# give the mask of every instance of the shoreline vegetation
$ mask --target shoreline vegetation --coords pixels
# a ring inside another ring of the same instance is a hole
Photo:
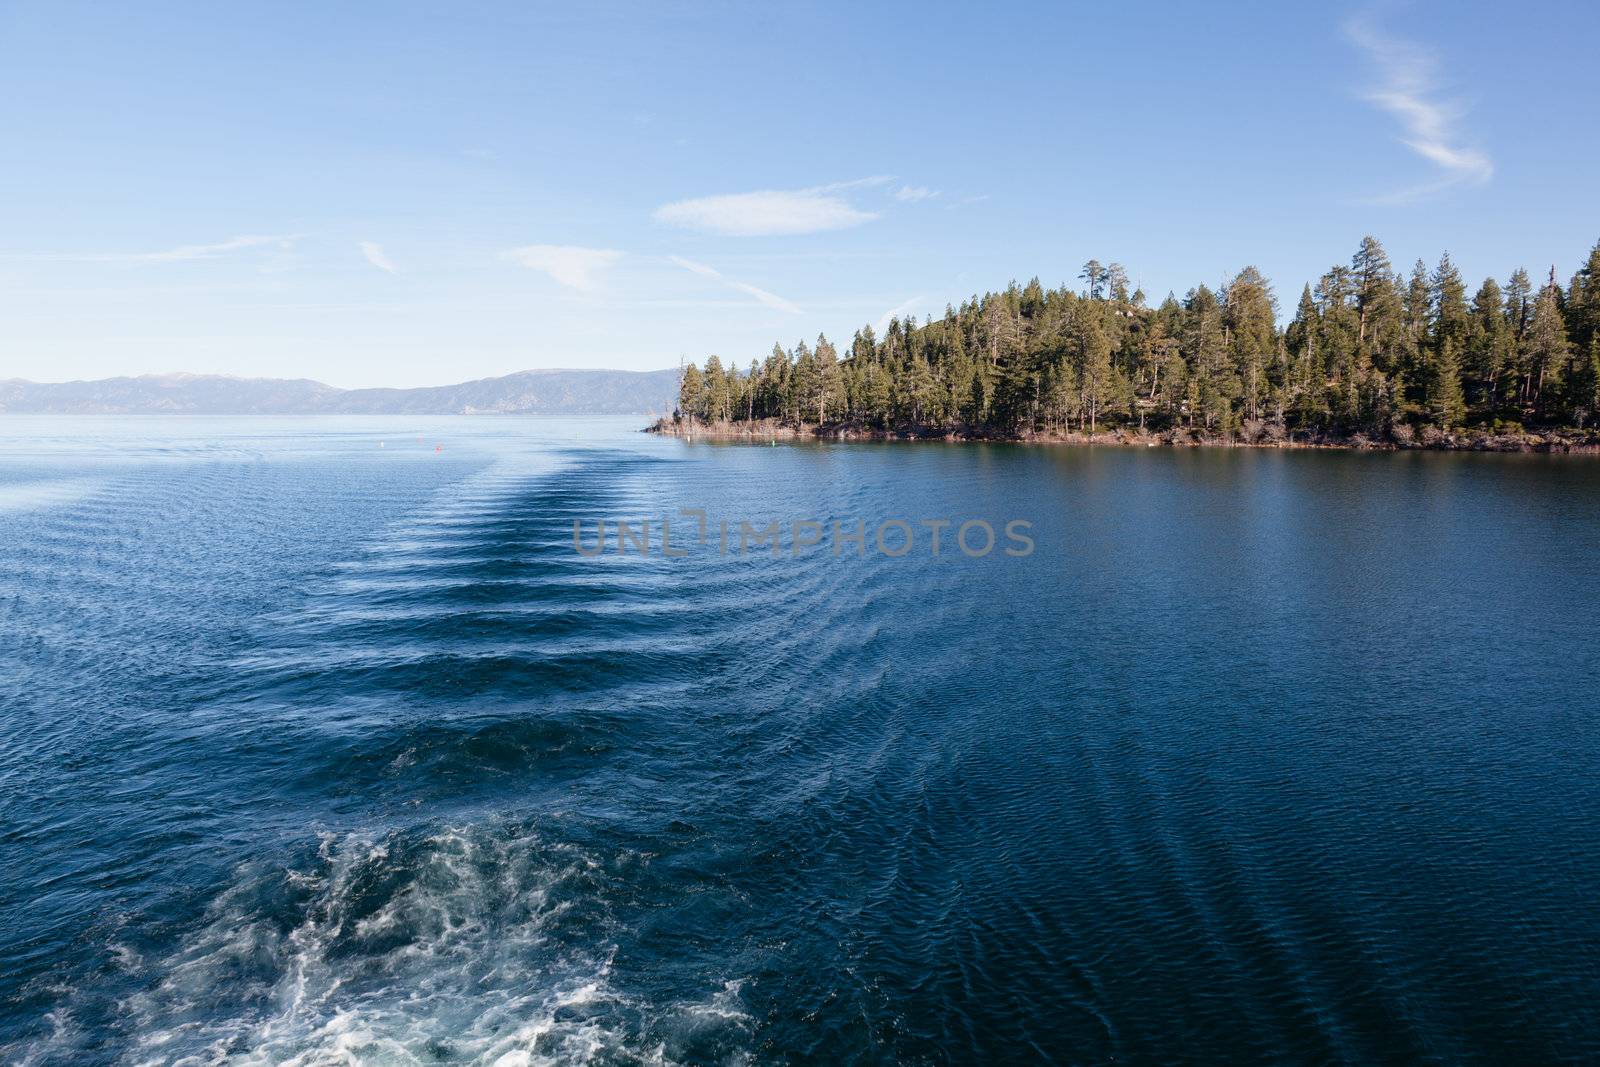
[[[1247,266],[1214,292],[1203,284],[1151,307],[1119,264],[1085,263],[1082,289],[1044,289],[1037,279],[966,300],[937,319],[891,318],[881,336],[863,326],[842,353],[826,336],[772,352],[743,371],[712,356],[683,368],[676,410],[647,431],[696,439],[761,442],[798,439],[988,441],[1131,445],[1600,452],[1600,242],[1564,287],[1553,268],[1537,289],[1519,267],[1503,286],[1490,277],[1472,294],[1447,252],[1432,271],[1420,259],[1407,277],[1394,271],[1381,244],[1369,235],[1350,259],[1303,287],[1293,318],[1280,329],[1274,288],[1258,270]]]
[[[1567,430],[1542,433],[1494,433],[1479,429],[1442,433],[1430,432],[1407,441],[1375,440],[1359,433],[1346,438],[1292,435],[1276,438],[1265,434],[1252,440],[1242,434],[1206,436],[1178,426],[1162,432],[1119,427],[1090,433],[1071,430],[1008,435],[958,426],[899,426],[887,429],[844,422],[828,424],[792,424],[774,420],[704,422],[688,418],[668,416],[651,423],[643,432],[689,440],[762,444],[798,441],[918,441],[952,443],[998,443],[1140,447],[1204,447],[1355,450],[1427,450],[1543,453],[1600,453],[1600,433]]]

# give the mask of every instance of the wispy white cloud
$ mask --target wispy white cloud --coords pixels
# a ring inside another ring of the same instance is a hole
[[[703,276],[718,279],[723,277],[721,273],[709,266],[674,255],[667,258],[672,262],[683,269]]]
[[[71,253],[52,255],[46,258],[76,262],[91,262],[158,263],[214,259],[245,250],[270,247],[285,251],[289,250],[300,235],[243,235],[216,243],[184,245],[161,251],[141,252]]]
[[[659,207],[652,216],[660,223],[731,236],[767,236],[807,234],[848,228],[877,219],[878,213],[860,209],[842,194],[856,188],[884,184],[891,180],[883,175],[797,190],[771,190],[710,196],[673,202]]]
[[[918,295],[884,312],[874,327],[875,334],[881,335],[886,331],[891,321],[897,318],[903,319],[921,305],[925,297]]]
[[[941,195],[940,191],[921,186],[903,185],[894,192],[895,199],[902,202],[918,202],[935,198]]]
[[[879,187],[889,185],[895,181],[895,176],[880,174],[822,185],[814,188],[823,192],[836,192],[860,188]]]
[[[730,288],[750,296],[765,306],[791,314],[801,314],[802,309],[789,300],[753,285],[728,278],[713,267],[677,256],[668,256],[669,260],[676,265],[695,274],[714,279]]]
[[[530,245],[509,250],[505,255],[512,260],[526,267],[544,272],[561,285],[581,291],[591,291],[597,287],[599,274],[624,256],[620,251],[561,245]]]
[[[359,243],[363,256],[373,266],[381,270],[393,274],[398,272],[395,265],[386,255],[381,245],[370,241],[363,241]]]
[[[726,283],[732,288],[750,295],[764,305],[791,314],[802,314],[802,309],[790,301],[777,295],[748,283],[730,280]]]
[[[1441,175],[1431,182],[1399,190],[1380,198],[1386,202],[1411,201],[1459,184],[1483,184],[1493,176],[1493,164],[1486,154],[1466,143],[1457,127],[1462,113],[1460,102],[1440,98],[1436,57],[1430,49],[1387,36],[1362,19],[1354,19],[1345,25],[1346,36],[1369,56],[1380,74],[1379,83],[1362,94],[1366,100],[1397,118],[1403,130],[1402,143],[1438,168]]]

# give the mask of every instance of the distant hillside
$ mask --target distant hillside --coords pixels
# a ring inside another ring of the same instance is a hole
[[[250,379],[213,375],[169,374],[58,383],[35,383],[16,379],[0,381],[0,412],[67,414],[211,414],[226,415],[327,414],[395,414],[418,415],[470,414],[635,415],[671,413],[677,396],[678,370],[644,372],[600,370],[533,370],[446,386],[404,389],[382,388],[344,390],[308,379]]]

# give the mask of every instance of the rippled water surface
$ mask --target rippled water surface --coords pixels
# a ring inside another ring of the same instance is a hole
[[[727,447],[650,439],[626,423],[499,420],[37,420],[7,417],[0,435],[0,1062],[32,1064],[294,1064],[927,1062],[1513,1062],[1600,1060],[1600,463],[1589,457],[1384,455],[906,445]],[[929,552],[925,530],[905,557],[832,552],[717,554],[716,520],[1028,520],[1038,549],[1027,557]],[[574,552],[572,523],[654,516],[703,508],[713,529],[682,558],[606,555]]]

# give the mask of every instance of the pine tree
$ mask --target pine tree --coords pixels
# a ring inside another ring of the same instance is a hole
[[[1431,279],[1433,310],[1433,339],[1436,344],[1447,338],[1458,353],[1465,348],[1469,331],[1469,318],[1465,285],[1449,254],[1445,253]]]
[[[1525,339],[1528,372],[1530,380],[1530,402],[1542,411],[1546,401],[1546,387],[1555,385],[1561,369],[1568,356],[1569,343],[1559,305],[1559,291],[1552,269],[1550,281],[1539,293]]]
[[[1506,315],[1516,340],[1520,341],[1525,336],[1532,310],[1531,297],[1532,291],[1530,279],[1525,269],[1517,268],[1512,274],[1505,290],[1506,308]]]
[[[684,417],[692,419],[703,419],[705,415],[705,389],[703,375],[694,363],[690,363],[684,368],[680,381],[678,404],[679,413]]]
[[[1130,283],[1125,268],[1119,263],[1114,262],[1105,267],[1105,278],[1108,295],[1111,300],[1118,303],[1128,303],[1130,299],[1128,287]]]
[[[1578,282],[1571,296],[1570,317],[1572,321],[1572,339],[1582,350],[1587,351],[1592,342],[1600,335],[1600,241],[1590,251],[1585,266],[1579,271]]]
[[[779,344],[775,343],[763,366],[759,409],[763,418],[782,418],[786,416],[785,399],[788,393],[791,373],[791,363],[789,355]]]
[[[1392,268],[1385,250],[1377,239],[1369,235],[1363,238],[1360,246],[1352,258],[1351,270],[1356,282],[1358,315],[1358,341],[1366,343],[1369,325],[1373,320],[1391,315],[1398,310],[1391,277]]]
[[[1419,258],[1415,263],[1403,300],[1403,319],[1406,345],[1400,363],[1400,376],[1409,383],[1425,383],[1431,375],[1430,358],[1427,351],[1430,341],[1430,316],[1432,297],[1426,266]],[[1411,398],[1402,397],[1402,404]]]
[[[1326,378],[1318,347],[1318,341],[1322,328],[1320,313],[1313,297],[1311,285],[1305,284],[1295,316],[1286,330],[1284,340],[1291,367],[1291,404],[1299,424],[1306,427],[1320,427],[1325,423],[1326,405],[1324,398]]]
[[[1231,282],[1226,293],[1225,318],[1235,371],[1241,382],[1246,417],[1260,419],[1262,402],[1271,385],[1267,377],[1267,368],[1276,348],[1276,303],[1267,280],[1253,267],[1246,267]]]
[[[1111,363],[1111,346],[1099,321],[1099,315],[1086,307],[1079,314],[1077,324],[1077,372],[1083,409],[1087,416],[1091,433],[1096,432],[1100,414],[1115,395],[1114,372]]]
[[[969,392],[969,405],[967,421],[974,424],[981,424],[988,421],[990,414],[990,406],[991,390],[981,364],[973,368]]]
[[[1238,391],[1238,380],[1231,374],[1222,330],[1221,309],[1214,294],[1203,284],[1191,292],[1186,302],[1189,324],[1185,339],[1185,347],[1195,388],[1198,413],[1206,430],[1226,431],[1232,428],[1233,416],[1232,402]]]
[[[1106,271],[1098,261],[1092,259],[1085,263],[1078,276],[1086,282],[1086,294],[1089,299],[1097,300],[1102,297],[1106,280]]]
[[[1409,283],[1404,295],[1403,310],[1404,323],[1413,344],[1419,348],[1427,342],[1432,295],[1427,269],[1423,261],[1419,258],[1414,264]]]
[[[1585,358],[1580,365],[1580,371],[1574,377],[1571,402],[1573,424],[1581,429],[1586,422],[1600,417],[1600,334],[1590,340]]]
[[[718,356],[712,355],[707,357],[704,375],[704,418],[709,421],[725,421],[730,417],[730,401],[727,377]]]
[[[1432,376],[1428,385],[1428,412],[1433,422],[1446,430],[1459,425],[1464,421],[1465,408],[1455,341],[1446,335],[1439,343],[1436,356],[1432,365]]]
[[[817,421],[819,425],[827,421],[827,415],[830,407],[836,410],[842,407],[842,378],[835,348],[825,335],[819,335],[814,356],[816,367],[816,403]]]
[[[1512,362],[1514,354],[1514,338],[1504,312],[1504,295],[1493,277],[1483,282],[1472,303],[1470,337],[1467,351],[1466,368],[1475,385],[1472,401],[1492,410],[1499,404],[1501,380]]]
[[[931,408],[936,394],[936,385],[930,366],[921,353],[912,356],[907,375],[906,401],[908,408],[908,414],[912,424],[921,427],[930,421]]]

